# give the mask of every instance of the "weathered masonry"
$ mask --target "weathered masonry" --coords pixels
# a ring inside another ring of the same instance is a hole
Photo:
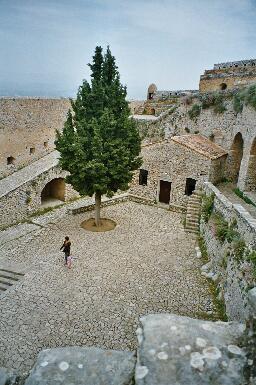
[[[51,153],[5,178],[0,181],[0,213],[1,221],[0,226],[4,228],[7,226],[23,220],[27,218],[34,213],[49,205],[58,205],[72,198],[78,197],[78,194],[70,185],[66,184],[64,179],[68,173],[58,168],[58,152],[56,151]]]
[[[166,204],[186,205],[188,198],[196,188],[201,188],[203,181],[211,181],[216,183],[223,179],[227,153],[223,148],[200,135],[185,135],[181,136],[174,136],[169,140],[142,147],[143,164],[141,168],[135,175],[131,189],[131,193],[141,196],[150,198]]]
[[[38,98],[0,98],[0,174],[0,178],[4,177],[37,160],[54,150],[54,143],[56,130],[61,130],[63,126],[70,103],[68,99]]]
[[[236,88],[239,88],[253,84],[256,82],[256,59],[215,64],[213,69],[209,70],[206,70],[204,74],[200,76],[199,91],[202,92],[217,91]]]

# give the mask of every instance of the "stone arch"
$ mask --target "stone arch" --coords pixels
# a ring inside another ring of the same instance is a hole
[[[152,83],[153,84],[150,84],[149,88],[148,86],[147,99],[149,100],[153,99],[154,94],[157,90],[157,89],[156,85]]]
[[[248,166],[246,174],[245,185],[245,190],[248,191],[255,191],[256,189],[256,137],[255,137],[252,144],[249,157]]]
[[[241,163],[243,156],[243,151],[244,143],[243,138],[241,133],[240,132],[235,135],[231,148],[229,152],[228,162],[229,166],[229,176],[232,182],[236,184],[238,181]]]
[[[41,193],[41,204],[45,204],[53,205],[59,202],[60,201],[65,201],[65,191],[66,189],[65,182],[64,178],[57,178],[53,179],[45,185]]]

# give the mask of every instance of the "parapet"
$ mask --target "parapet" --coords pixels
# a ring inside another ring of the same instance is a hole
[[[200,76],[200,80],[199,87],[200,92],[209,92],[229,90],[235,89],[239,89],[256,83],[256,59],[249,59],[251,60],[246,60],[214,64],[214,68],[210,70],[205,70],[204,74]]]

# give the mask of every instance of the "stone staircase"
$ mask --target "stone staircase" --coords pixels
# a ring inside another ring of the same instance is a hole
[[[23,273],[20,273],[9,270],[4,269],[0,269],[0,294],[5,291],[12,287],[12,285],[13,285],[19,281],[24,275]]]
[[[199,190],[195,190],[189,198],[188,200],[187,209],[186,220],[185,227],[185,231],[188,232],[196,234],[200,233],[199,232],[199,226],[201,207],[201,199],[202,201],[201,193]]]
[[[137,116],[138,115],[142,115],[144,111],[145,105],[144,107],[144,103],[143,105],[139,106],[137,110],[136,111]]]

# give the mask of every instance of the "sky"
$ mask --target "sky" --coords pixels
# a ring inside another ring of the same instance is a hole
[[[104,49],[109,45],[118,65],[122,83],[127,86],[128,99],[145,99],[149,83],[155,83],[160,90],[198,89],[199,79],[204,70],[213,68],[214,63],[256,58],[256,0],[0,0],[0,96],[11,96],[74,97],[83,79],[90,80],[90,71],[87,65],[91,60],[95,47],[100,44]]]

